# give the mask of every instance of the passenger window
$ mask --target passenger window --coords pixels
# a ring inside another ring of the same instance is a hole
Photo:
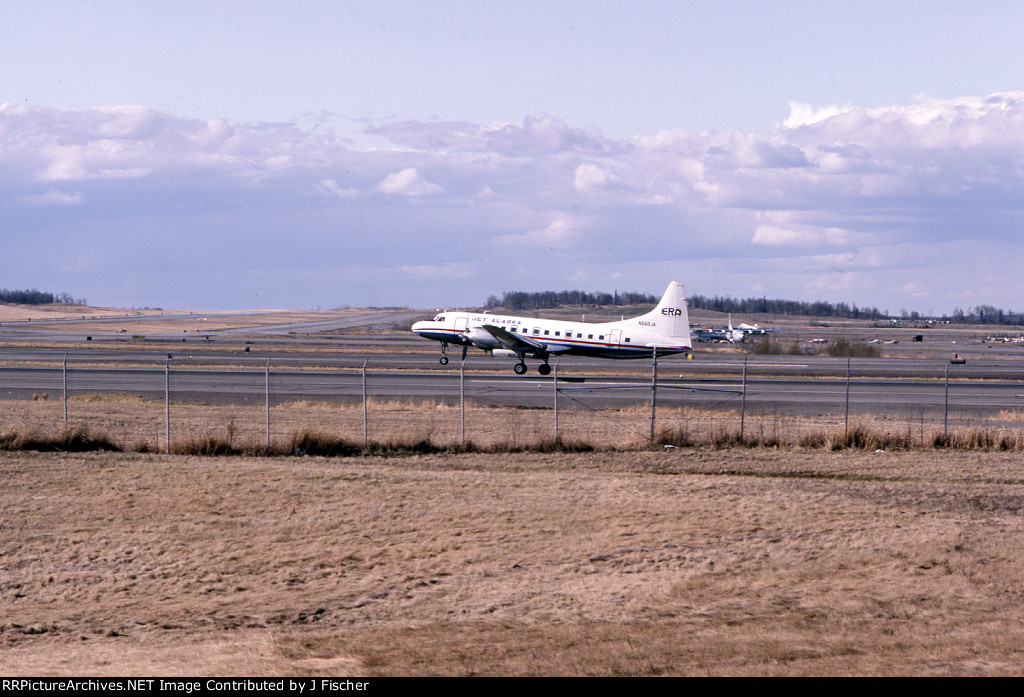
[[[560,336],[560,331],[557,331],[556,329],[555,333],[555,337]]]
[[[549,330],[544,330],[544,334],[545,336],[549,335]]]
[[[588,334],[588,339],[593,339],[593,334]]]

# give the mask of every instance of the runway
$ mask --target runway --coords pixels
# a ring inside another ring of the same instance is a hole
[[[455,363],[441,370],[429,356],[382,357],[366,354],[317,360],[317,365],[292,365],[290,357],[258,358],[218,356],[216,360],[135,355],[118,357],[117,365],[104,366],[96,357],[73,357],[66,372],[62,363],[10,365],[8,356],[0,350],[0,399],[29,399],[44,393],[53,400],[62,396],[66,379],[68,395],[99,394],[130,394],[154,400],[163,399],[167,390],[172,400],[184,402],[260,404],[269,397],[275,404],[301,400],[353,402],[366,394],[372,398],[456,402],[463,396],[478,404],[549,408],[559,399],[561,408],[606,409],[649,403],[652,396],[652,376],[586,373],[593,365],[558,364],[557,376],[516,376],[506,369],[495,373],[494,359],[480,358],[467,360],[464,371]],[[736,369],[730,374],[711,374],[699,360],[660,360],[655,399],[659,405],[735,410],[743,403],[748,413],[791,415],[842,414],[849,407],[850,413],[897,416],[937,413],[948,403],[960,419],[1024,409],[1024,377],[1001,366],[981,366],[952,376],[948,383],[938,366],[915,366],[915,373],[931,373],[931,377],[884,377],[895,369],[884,361],[877,365],[856,364],[848,382],[844,374],[824,375],[836,365],[818,361],[797,363],[748,363],[746,381]],[[293,362],[307,364],[312,359],[298,356]]]
[[[552,361],[556,373],[544,378],[533,371],[519,378],[510,372],[515,360],[492,357],[471,349],[463,367],[455,350],[450,365],[439,366],[437,345],[412,335],[403,326],[425,314],[408,311],[370,310],[292,322],[256,315],[246,320],[257,326],[238,327],[219,317],[219,329],[208,334],[168,331],[142,337],[126,334],[117,323],[109,332],[81,336],[76,323],[4,323],[0,328],[0,399],[58,398],[67,388],[68,394],[130,394],[146,398],[209,403],[286,403],[290,401],[358,401],[365,395],[374,398],[453,402],[465,397],[479,404],[550,408],[559,400],[559,408],[602,409],[649,403],[652,397],[652,365],[649,359],[618,361],[567,356]],[[660,357],[655,395],[658,405],[728,410],[743,408],[749,413],[806,415],[851,413],[904,418],[933,416],[948,409],[961,421],[1024,410],[1024,354],[953,343],[967,359],[966,364],[950,364],[947,346],[915,356],[905,352],[882,358],[838,358],[798,355],[759,356],[698,345],[691,361],[682,356]],[[202,320],[198,314],[168,316],[159,322]],[[153,317],[128,320],[152,322]]]

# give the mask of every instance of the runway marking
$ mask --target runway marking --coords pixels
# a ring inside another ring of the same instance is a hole
[[[774,367],[785,368],[809,368],[810,364],[776,363],[748,363],[747,368],[770,368]],[[715,362],[695,361],[695,366],[725,367],[742,368],[742,362]]]
[[[545,380],[541,379],[526,379],[526,380],[510,377],[506,379],[493,380],[487,379],[477,379],[469,378],[469,380],[475,384],[499,384],[503,385],[514,384],[524,384],[522,385],[535,384],[541,386],[550,386],[550,378]],[[626,383],[608,382],[596,380],[587,380],[587,383],[576,383],[584,388],[598,386],[621,386],[643,388],[649,386],[649,382],[646,383],[641,381]]]

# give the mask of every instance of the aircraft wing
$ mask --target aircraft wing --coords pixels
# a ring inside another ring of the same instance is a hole
[[[571,348],[563,345],[546,344],[526,336],[511,333],[495,325],[485,324],[481,327],[494,337],[505,349],[522,351],[556,353],[567,351]]]

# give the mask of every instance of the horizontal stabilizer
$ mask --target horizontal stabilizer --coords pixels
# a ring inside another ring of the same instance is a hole
[[[655,349],[670,349],[676,351],[680,350],[681,346],[679,344],[657,343],[652,342],[650,343],[646,343],[644,347]],[[685,346],[682,348],[690,348],[689,346]]]

